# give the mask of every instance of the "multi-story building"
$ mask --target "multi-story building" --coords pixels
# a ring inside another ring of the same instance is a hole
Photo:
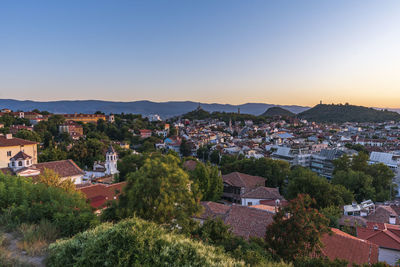
[[[65,117],[66,121],[71,121],[87,123],[97,123],[98,119],[99,120],[107,121],[107,116],[103,114],[80,114],[74,113],[76,114],[64,114],[63,116]]]
[[[318,175],[331,179],[333,174],[334,168],[333,160],[340,158],[345,152],[341,150],[335,149],[324,149],[318,154],[313,154],[311,157],[311,162],[310,166],[312,171],[316,172]]]

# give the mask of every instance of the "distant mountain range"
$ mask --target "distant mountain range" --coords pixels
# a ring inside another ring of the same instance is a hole
[[[164,118],[182,115],[195,109],[200,105],[205,110],[211,112],[217,111],[224,112],[238,112],[239,108],[241,113],[256,115],[260,115],[270,108],[278,106],[297,114],[310,108],[309,107],[292,105],[276,105],[260,103],[248,103],[240,105],[221,104],[215,103],[211,104],[188,101],[155,102],[149,101],[119,102],[92,100],[53,101],[42,102],[38,101],[25,101],[9,99],[0,99],[0,108],[7,108],[14,110],[30,111],[34,109],[38,109],[42,111],[48,111],[52,113],[57,113],[61,114],[70,113],[93,113],[97,111],[101,111],[107,114],[112,113],[130,113],[148,115],[157,114]]]
[[[309,121],[322,122],[334,122],[338,123],[351,122],[375,122],[396,121],[400,121],[400,114],[397,112],[385,110],[378,110],[375,108],[370,108],[361,106],[349,105],[350,104],[342,105],[343,104],[333,105],[319,104],[312,108],[298,114],[296,115],[300,118],[305,119]]]

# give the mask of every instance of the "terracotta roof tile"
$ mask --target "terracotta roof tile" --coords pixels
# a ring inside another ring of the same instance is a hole
[[[257,237],[264,238],[265,236],[267,226],[273,222],[273,218],[274,214],[271,212],[254,208],[247,206],[233,205],[228,212],[225,219],[225,223],[231,226],[231,229],[234,234],[241,236],[247,239],[251,237]]]
[[[126,182],[120,182],[122,183],[117,183],[109,185],[101,184],[97,184],[80,187],[75,190],[82,192],[90,203],[92,207],[97,208],[101,208],[105,206],[107,202],[107,201],[111,201],[115,198],[119,198],[118,197],[121,193],[126,185]]]
[[[203,212],[198,218],[202,219],[206,220],[204,219],[219,217],[223,219],[224,219],[224,217],[230,208],[230,206],[214,202],[208,201],[206,202],[201,202],[201,204],[204,208]]]
[[[70,160],[64,160],[48,162],[40,163],[33,165],[34,167],[38,169],[43,173],[44,169],[50,169],[57,173],[61,178],[65,177],[69,177],[73,176],[82,175],[84,174],[84,171],[75,164],[74,161],[69,159]]]
[[[8,139],[4,136],[0,136],[0,147],[16,146],[29,145],[34,145],[38,143],[27,140],[22,139],[13,137],[9,139]]]
[[[265,199],[274,199],[272,200],[279,199],[283,199],[283,198],[280,194],[278,189],[276,188],[272,188],[261,186],[260,186],[246,193],[241,196],[243,198]]]
[[[237,172],[233,172],[222,176],[224,182],[233,186],[239,187],[243,187],[248,189],[252,189],[261,186],[265,186],[265,183],[266,179],[262,177],[258,176],[254,176]]]
[[[338,229],[332,228],[332,234],[325,234],[322,238],[323,247],[322,250],[322,254],[326,256],[331,260],[337,259],[343,259],[348,261],[350,267],[353,263],[358,264],[372,264],[378,262],[378,256],[379,250],[378,246],[372,243],[365,240],[360,239],[343,232]]]

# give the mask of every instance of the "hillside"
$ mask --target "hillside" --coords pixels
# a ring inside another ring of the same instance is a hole
[[[150,101],[116,102],[111,101],[89,100],[57,101],[39,102],[41,101],[24,101],[9,99],[0,99],[0,108],[8,108],[14,110],[30,111],[34,109],[45,110],[54,113],[93,113],[99,110],[107,114],[112,113],[129,113],[146,115],[157,114],[164,118],[167,118],[181,115],[196,109],[200,104],[203,109],[209,112],[237,112],[240,108],[240,112],[244,114],[258,115],[262,113],[268,108],[276,105],[261,103],[249,103],[240,105],[236,105],[212,103],[212,104],[187,101],[154,102]],[[298,113],[310,108],[301,106],[281,106],[293,112]]]
[[[373,108],[369,108],[361,106],[350,105],[348,104],[344,105],[340,104],[336,105],[319,104],[312,108],[297,115],[299,118],[304,119],[311,121],[322,122],[335,122],[339,123],[350,122],[373,122],[396,121],[400,121],[400,114],[396,112],[384,110],[378,110]]]
[[[271,117],[274,116],[291,117],[295,116],[295,114],[286,109],[279,107],[270,107],[272,108],[268,108],[261,116],[267,116]]]

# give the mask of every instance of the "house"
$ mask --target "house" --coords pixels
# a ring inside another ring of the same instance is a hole
[[[390,206],[382,205],[378,205],[380,206],[377,206],[374,213],[372,213],[365,217],[369,222],[375,222],[382,223],[395,224],[399,225],[400,224],[400,220],[398,215],[394,209]]]
[[[283,201],[283,196],[280,195],[279,190],[278,188],[270,188],[262,186],[261,186],[241,195],[241,205],[245,206],[260,205],[260,201],[265,200],[272,200],[277,203],[279,203],[282,199]]]
[[[370,200],[366,200],[368,201],[364,201],[359,204],[358,204],[355,202],[354,202],[350,205],[346,205],[343,207],[344,213],[344,215],[355,216],[360,216],[365,217],[375,212],[375,204]]]
[[[379,261],[384,261],[391,265],[395,265],[400,258],[400,226],[383,223],[368,222],[366,227],[357,227],[357,237],[368,241],[379,246]]]
[[[323,245],[321,249],[322,255],[330,259],[330,260],[341,259],[345,260],[349,262],[348,266],[353,266],[353,264],[363,265],[364,263],[369,265],[374,264],[381,260],[380,255],[380,251],[377,245],[371,242],[355,237],[335,228],[331,228],[331,234],[324,234],[321,240]]]
[[[70,121],[88,123],[97,123],[98,119],[99,120],[107,121],[107,117],[103,114],[80,114],[74,113],[76,114],[65,114],[63,115],[66,121]]]
[[[21,151],[25,153],[31,157],[32,164],[37,164],[37,143],[31,141],[13,137],[13,134],[8,134],[4,135],[0,135],[0,168],[8,168],[11,158]]]
[[[258,176],[254,176],[237,172],[233,172],[222,176],[224,188],[222,198],[234,203],[242,203],[242,195],[256,188],[261,186],[265,186],[266,179],[262,177]]]
[[[311,157],[311,170],[315,172],[321,176],[331,179],[331,178],[333,174],[334,166],[333,161],[338,158],[342,156],[345,152],[341,150],[333,149],[322,149],[320,153],[318,154],[313,154]]]
[[[230,230],[236,235],[240,236],[246,239],[253,237],[265,238],[267,226],[271,224],[273,221],[274,212],[269,211],[246,206],[236,205],[230,206],[213,202],[202,202],[204,209],[203,213],[194,219],[196,219],[202,223],[207,219],[221,218],[226,225],[230,226]]]
[[[33,131],[33,127],[32,126],[18,125],[11,125],[9,129],[11,134],[15,134],[19,131],[22,130]]]
[[[177,136],[172,136],[170,137],[165,139],[164,141],[164,145],[167,150],[171,150],[176,152],[179,153],[180,151],[180,146],[182,142],[181,138]]]
[[[266,230],[269,225],[273,223],[274,209],[255,206],[245,206],[235,205],[229,206],[213,202],[202,202],[204,209],[203,213],[196,219],[202,222],[207,219],[221,218],[225,224],[229,225],[232,232],[236,235],[248,239],[252,237],[265,238]],[[323,246],[321,249],[322,256],[329,258],[330,260],[341,259],[348,261],[350,267],[353,264],[372,264],[377,263],[380,251],[377,245],[372,242],[355,237],[341,231],[339,229],[331,228],[331,233],[324,234],[321,239]],[[317,256],[316,254],[311,256]]]
[[[121,183],[110,184],[112,185],[98,184],[93,184],[85,186],[79,187],[78,186],[77,191],[83,193],[90,205],[98,211],[106,207],[107,202],[118,199],[123,190],[126,185],[126,182],[119,182]]]
[[[0,169],[4,174],[9,174],[24,177],[31,177],[34,181],[36,177],[37,177],[47,169],[51,170],[58,174],[60,179],[63,180],[70,179],[76,184],[81,184],[84,173],[72,160],[64,160],[48,162],[34,164],[31,156],[28,155],[21,151],[11,158],[8,168],[4,168]]]
[[[59,128],[59,132],[61,133],[65,132],[69,134],[73,140],[77,140],[81,138],[83,135],[83,127],[77,123],[73,121],[66,121],[66,122],[60,125]]]
[[[141,129],[140,131],[139,129],[141,138],[147,138],[151,137],[152,133],[152,131],[147,129]]]

